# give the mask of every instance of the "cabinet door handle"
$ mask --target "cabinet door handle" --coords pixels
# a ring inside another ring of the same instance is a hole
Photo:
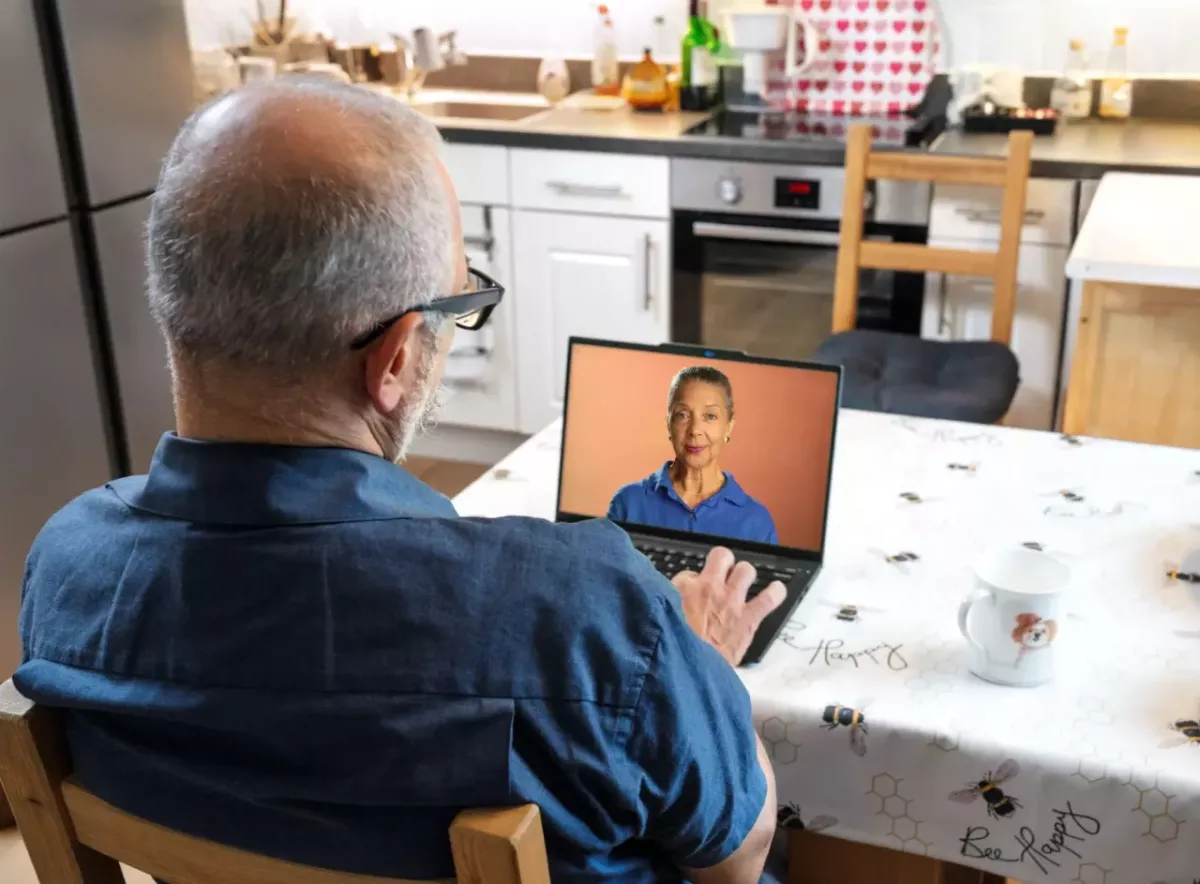
[[[981,209],[969,206],[959,206],[955,208],[955,213],[973,223],[982,223],[997,224],[1001,223],[1001,211],[997,209]],[[1035,224],[1040,223],[1044,220],[1046,215],[1045,211],[1036,209],[1025,210],[1023,224]]]
[[[947,274],[940,274],[939,287],[938,331],[938,337],[945,335],[950,331],[950,327],[946,317],[947,301]]]
[[[561,181],[547,181],[546,186],[555,191],[561,196],[572,196],[596,198],[621,199],[627,199],[628,195],[621,185],[592,185]]]
[[[492,206],[483,206],[484,233],[478,236],[472,235],[464,236],[464,244],[469,247],[481,249],[485,252],[489,266],[494,260],[494,252],[496,241],[494,235],[492,212]]]
[[[461,359],[480,358],[491,359],[493,355],[493,350],[483,347],[474,347],[469,349],[453,351],[447,354],[447,358],[454,359]]]
[[[654,246],[652,234],[645,234],[644,239],[644,299],[643,306],[645,312],[651,312],[653,308],[652,275],[652,268]]]

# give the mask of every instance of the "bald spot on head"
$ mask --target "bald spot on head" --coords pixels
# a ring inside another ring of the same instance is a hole
[[[284,78],[229,94],[200,109],[185,125],[167,157],[153,205],[148,241],[151,305],[174,348],[197,358],[294,372],[336,358],[353,338],[383,319],[449,293],[455,273],[456,199],[438,155],[441,139],[429,121],[394,100],[361,88],[295,78]]]
[[[371,113],[347,103],[345,95],[331,94],[317,88],[286,88],[257,87],[231,93],[199,112],[190,129],[184,132],[177,147],[199,163],[194,180],[198,197],[216,196],[231,189],[243,199],[256,190],[293,185],[306,180],[369,194],[372,186],[395,158],[387,127]]]

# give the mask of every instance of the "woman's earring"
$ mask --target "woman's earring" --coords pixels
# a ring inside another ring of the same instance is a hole
[[[730,436],[726,435],[724,439],[725,442],[728,443],[730,442]]]

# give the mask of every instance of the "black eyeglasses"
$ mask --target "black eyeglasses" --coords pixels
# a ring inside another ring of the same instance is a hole
[[[464,330],[477,331],[485,325],[505,293],[504,287],[482,271],[468,267],[467,289],[460,294],[432,301],[385,320],[351,342],[351,350],[361,350],[380,338],[389,328],[407,314],[419,312],[429,312],[453,315],[455,324]]]

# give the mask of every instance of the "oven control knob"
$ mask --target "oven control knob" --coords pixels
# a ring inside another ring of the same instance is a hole
[[[742,189],[741,184],[737,179],[731,178],[725,178],[720,180],[718,187],[718,193],[721,200],[725,203],[731,205],[737,204],[742,199]]]

